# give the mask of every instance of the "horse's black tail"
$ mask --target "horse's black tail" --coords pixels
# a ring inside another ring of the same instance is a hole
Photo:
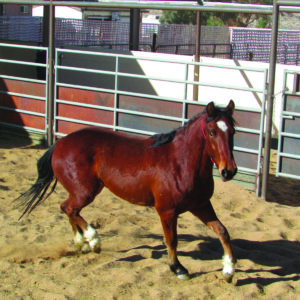
[[[19,220],[26,214],[30,214],[34,208],[42,202],[46,200],[54,190],[56,186],[57,182],[53,172],[51,164],[52,155],[55,147],[55,145],[51,146],[38,161],[37,163],[38,177],[35,183],[24,193],[13,201],[17,203],[16,208],[23,208],[24,210],[22,214],[19,219]],[[45,196],[48,189],[54,179],[55,181],[49,193]]]

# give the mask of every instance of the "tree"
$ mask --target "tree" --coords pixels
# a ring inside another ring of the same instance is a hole
[[[196,12],[190,11],[172,11],[166,10],[168,11],[163,11],[163,14],[161,18],[160,19],[160,23],[165,24],[165,23],[170,24],[190,24],[195,25],[196,23]]]
[[[255,24],[256,22],[256,27],[261,27],[263,28],[271,26],[271,17],[267,15],[236,13],[209,12],[208,12],[201,12],[201,25],[220,26],[228,26],[247,27],[251,24]],[[164,11],[163,15],[160,19],[161,23],[174,24],[196,24],[196,12],[192,11]],[[236,3],[259,4],[272,4],[272,0],[212,0],[209,2],[232,2]]]

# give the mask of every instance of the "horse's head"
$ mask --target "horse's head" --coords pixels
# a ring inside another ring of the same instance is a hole
[[[235,132],[233,114],[235,106],[234,102],[231,99],[226,108],[221,109],[215,106],[213,102],[211,102],[207,105],[206,110],[207,117],[204,119],[202,119],[202,131],[206,140],[206,145],[208,154],[215,163],[219,170],[220,175],[223,181],[231,180],[235,175],[237,171],[237,167],[234,159],[233,152],[233,137]]]

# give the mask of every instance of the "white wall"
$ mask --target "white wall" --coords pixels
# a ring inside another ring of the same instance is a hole
[[[55,7],[55,17],[57,18],[76,19],[82,19],[82,14],[81,10],[75,8],[63,6],[59,6]],[[32,16],[43,17],[44,9],[44,7],[42,6],[37,6],[32,8]]]

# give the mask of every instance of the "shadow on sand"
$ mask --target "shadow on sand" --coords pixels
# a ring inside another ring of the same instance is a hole
[[[234,239],[232,243],[237,259],[240,260],[246,259],[251,261],[261,266],[255,269],[241,270],[237,267],[236,272],[246,272],[254,275],[250,278],[238,279],[235,286],[241,286],[255,283],[264,286],[277,282],[284,281],[296,281],[300,279],[300,243],[286,240],[260,241],[252,241],[241,239]],[[199,268],[201,264],[201,260],[207,261],[214,260],[221,260],[223,255],[223,249],[218,239],[205,236],[184,235],[179,235],[179,240],[186,242],[201,241],[197,246],[198,249],[191,251],[178,251],[178,257],[183,256],[190,257],[195,260],[199,260]],[[159,259],[167,255],[167,250],[164,244],[153,246],[144,245],[130,249],[121,251],[125,253],[132,250],[145,249],[151,250],[151,258],[155,259]],[[136,262],[145,259],[142,255],[136,254],[127,257],[121,258],[120,261],[125,261]],[[141,238],[153,238],[158,240],[162,240],[162,235],[152,235],[141,236]],[[267,272],[276,275],[276,277],[268,278],[258,276],[263,272]],[[190,275],[193,278],[203,275],[203,272],[198,272]],[[216,271],[221,271],[221,267],[220,269]]]

